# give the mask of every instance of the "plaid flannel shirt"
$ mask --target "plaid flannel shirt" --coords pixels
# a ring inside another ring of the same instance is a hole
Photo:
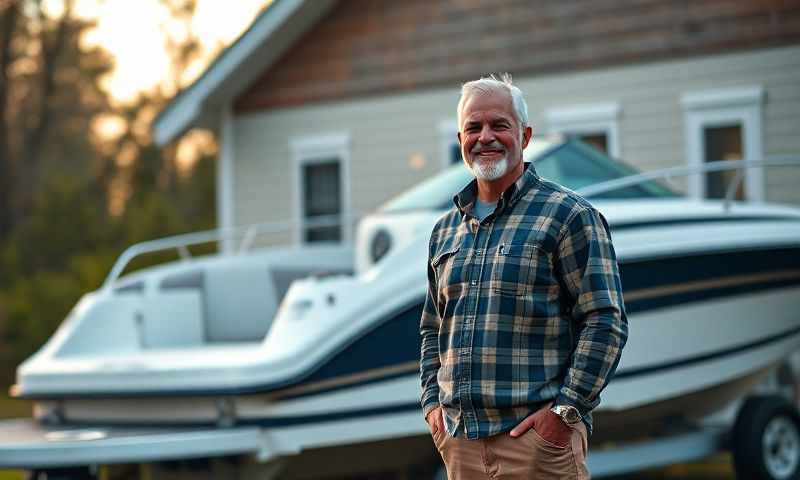
[[[452,435],[475,439],[507,431],[547,402],[577,407],[591,432],[591,410],[600,403],[600,393],[616,370],[628,331],[618,267],[606,220],[586,200],[568,189],[540,178],[531,164],[521,177],[503,193],[494,212],[480,222],[472,215],[477,193],[475,180],[454,198],[456,207],[447,212],[435,225],[429,244],[428,291],[420,323],[422,404],[425,416],[438,405],[443,406],[446,430]]]

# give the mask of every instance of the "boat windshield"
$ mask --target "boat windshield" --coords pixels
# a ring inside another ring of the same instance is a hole
[[[608,156],[583,142],[572,139],[540,151],[536,151],[531,158],[538,173],[542,177],[575,190],[594,184],[637,174],[637,170]],[[472,174],[460,163],[453,166],[387,202],[380,210],[386,213],[415,210],[439,210],[451,208],[453,196],[472,180]],[[657,181],[648,181],[643,183],[591,196],[590,198],[614,199],[675,197],[679,195]]]

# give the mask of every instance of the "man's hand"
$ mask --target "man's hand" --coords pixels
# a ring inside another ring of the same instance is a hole
[[[571,427],[568,425],[548,407],[537,411],[527,417],[515,427],[511,430],[510,435],[515,438],[522,435],[532,428],[545,440],[557,446],[565,447],[569,444],[572,431]]]
[[[443,407],[439,406],[429,412],[426,418],[430,431],[432,435],[444,429],[442,413],[442,408]]]

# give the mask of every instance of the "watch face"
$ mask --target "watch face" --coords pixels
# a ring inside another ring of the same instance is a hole
[[[558,406],[553,409],[554,413],[558,414],[566,423],[571,424],[576,423],[581,420],[580,414],[578,412],[576,408],[568,406]]]
[[[569,423],[577,423],[580,419],[580,417],[576,409],[572,408],[567,408],[564,412],[564,417],[567,421]]]

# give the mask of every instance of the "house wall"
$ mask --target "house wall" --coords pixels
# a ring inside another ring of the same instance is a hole
[[[407,92],[240,113],[235,116],[235,220],[237,224],[291,218],[296,207],[293,203],[293,164],[290,143],[295,138],[334,133],[349,133],[351,140],[351,163],[352,207],[355,212],[367,213],[395,194],[438,171],[442,165],[439,123],[454,120],[459,91],[458,81],[447,88],[430,88]],[[693,91],[742,86],[761,86],[766,93],[763,105],[763,136],[765,155],[800,154],[800,46],[791,46],[574,72],[515,76],[515,81],[527,95],[534,132],[547,131],[545,112],[548,108],[566,107],[616,101],[620,107],[619,126],[621,157],[628,163],[645,170],[686,164],[682,95]],[[767,200],[800,203],[800,168],[766,171]]]
[[[342,2],[289,49],[280,60],[261,76],[235,103],[236,112],[259,110],[426,88],[448,86],[486,72],[511,71],[529,76],[689,57],[789,44],[800,42],[800,2],[779,0],[572,0],[406,0],[402,1],[350,0]]]

